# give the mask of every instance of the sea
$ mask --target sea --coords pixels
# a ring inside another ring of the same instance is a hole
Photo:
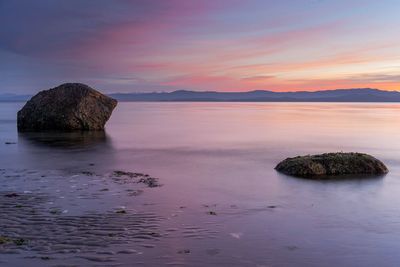
[[[251,266],[257,267],[314,266],[400,266],[400,103],[304,103],[120,102],[107,123],[105,132],[45,133],[17,133],[16,115],[24,102],[0,103],[0,266]],[[278,173],[274,167],[287,157],[340,151],[369,153],[385,163],[390,171],[386,176],[364,178],[319,180],[297,178]],[[155,183],[146,183],[148,178],[154,178]]]

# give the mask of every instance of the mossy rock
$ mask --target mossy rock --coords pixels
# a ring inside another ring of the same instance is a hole
[[[341,176],[352,177],[355,175],[365,175],[369,176],[374,175],[382,175],[388,173],[388,169],[381,161],[370,155],[362,153],[345,153],[341,152],[339,153],[328,153],[317,155],[313,155],[299,156],[285,159],[276,166],[275,169],[280,172],[288,175],[307,178],[331,178]]]

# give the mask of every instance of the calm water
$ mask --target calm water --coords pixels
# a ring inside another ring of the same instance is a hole
[[[30,206],[19,215],[19,209],[10,208],[13,199],[1,200],[0,205],[8,211],[0,213],[0,235],[25,237],[28,241],[23,246],[0,250],[0,266],[71,266],[196,266],[397,266],[400,262],[400,140],[400,104],[268,103],[120,103],[108,123],[106,134],[66,135],[43,134],[33,135],[18,135],[16,128],[16,113],[22,103],[0,103],[0,190],[3,194],[16,191],[20,196],[14,200]],[[292,178],[275,172],[273,167],[285,157],[328,151],[354,151],[370,153],[386,163],[391,172],[383,178],[345,181],[315,181]],[[163,187],[137,189],[137,185],[113,183],[108,177],[113,170],[120,170],[146,173],[158,178]],[[42,215],[55,205],[62,213]],[[75,239],[61,248],[58,244],[69,237]],[[37,209],[35,219],[30,219],[26,212]],[[114,210],[120,208],[127,210],[126,214],[115,214]],[[91,223],[96,226],[97,232],[90,232]],[[117,231],[117,240],[109,231]],[[96,175],[82,175],[91,171]],[[5,141],[18,143],[5,145]]]

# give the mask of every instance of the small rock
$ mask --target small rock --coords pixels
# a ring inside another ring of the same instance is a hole
[[[127,213],[126,210],[122,209],[115,211],[115,213],[120,214],[126,214]]]
[[[151,188],[155,187],[159,187],[161,185],[159,184],[157,179],[152,177],[145,177],[140,179],[139,179],[138,183],[142,183],[146,185]]]
[[[20,246],[24,245],[26,242],[23,238],[20,238],[16,239],[13,241],[15,245]]]
[[[149,236],[156,237],[161,237],[161,234],[160,233],[152,232],[148,234]]]
[[[299,248],[296,246],[286,246],[287,249],[291,251],[297,250]]]
[[[178,252],[176,253],[181,254],[189,254],[192,252],[188,249],[181,249],[183,250],[178,250]]]
[[[138,254],[138,251],[133,249],[124,249],[126,250],[121,250],[116,253],[118,254]]]
[[[142,194],[143,192],[143,190],[132,190],[134,191],[130,191],[128,194],[128,196],[138,196]]]
[[[19,197],[19,194],[15,193],[8,193],[10,194],[6,194],[5,197],[11,198],[15,197]]]
[[[142,247],[149,248],[155,248],[155,245],[151,244],[141,244]]]
[[[62,214],[62,211],[58,209],[53,209],[48,212],[55,215],[59,215]]]

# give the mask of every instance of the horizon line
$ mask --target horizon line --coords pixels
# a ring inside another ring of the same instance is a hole
[[[171,91],[153,91],[149,92],[143,91],[136,92],[132,91],[128,92],[118,92],[104,93],[105,95],[126,94],[161,94],[165,93],[165,94],[177,92],[183,92],[206,93],[240,93],[261,92],[284,93],[313,93],[330,91],[353,90],[373,90],[385,92],[400,92],[400,89],[393,89],[395,90],[377,88],[367,87],[356,87],[352,88],[346,88],[328,89],[306,90],[284,91],[277,91],[269,89],[258,89],[243,91],[228,91],[208,90],[204,91],[198,90],[183,89],[179,89]],[[3,92],[5,93],[0,93],[0,96],[8,95],[17,96],[31,96],[37,93],[32,93],[20,94],[8,92]],[[45,90],[52,89],[50,88],[41,90],[37,91],[38,92]],[[98,91],[103,91],[96,88],[92,88]]]

